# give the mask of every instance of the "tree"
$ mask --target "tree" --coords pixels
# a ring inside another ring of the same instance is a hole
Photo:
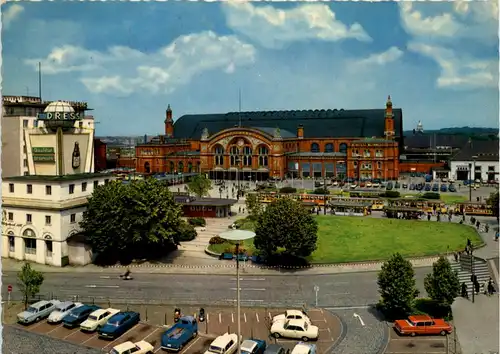
[[[247,193],[246,196],[245,203],[247,210],[251,217],[255,219],[259,216],[263,209],[263,206],[257,194],[255,193]]]
[[[499,192],[497,191],[492,193],[491,193],[489,198],[488,198],[487,202],[491,207],[493,211],[493,215],[497,218],[497,222],[499,219]]]
[[[38,293],[42,284],[44,280],[43,273],[33,269],[29,263],[25,263],[22,268],[18,273],[18,285],[23,296],[24,304],[26,309],[28,305],[28,301]]]
[[[457,273],[453,270],[449,261],[445,257],[440,257],[433,265],[432,273],[427,274],[424,281],[425,289],[431,299],[440,304],[451,306],[451,305],[460,292],[460,282]]]
[[[383,264],[381,270],[378,275],[378,280],[379,292],[381,296],[378,306],[389,319],[400,318],[407,315],[411,312],[414,299],[418,294],[416,287],[413,268],[411,263],[405,259],[397,252]]]
[[[192,178],[190,182],[188,182],[187,187],[188,185],[188,190],[200,198],[206,196],[212,187],[212,181],[207,178],[205,174],[198,174]]]
[[[298,257],[305,257],[310,255],[316,248],[318,226],[316,221],[309,211],[300,204],[302,203],[287,198],[282,199],[278,199],[269,204],[263,212],[258,217],[256,225],[254,243],[255,247],[266,257],[270,256],[278,250],[278,248],[283,248],[286,254]]]
[[[181,207],[175,203],[172,193],[168,189],[165,184],[153,178],[138,181],[128,184],[124,184],[119,181],[109,183],[96,189],[89,199],[87,208],[80,223],[83,234],[95,253],[99,256],[99,260],[113,263],[117,261],[129,261],[133,259],[158,257],[173,249],[178,242],[178,236],[182,232]]]

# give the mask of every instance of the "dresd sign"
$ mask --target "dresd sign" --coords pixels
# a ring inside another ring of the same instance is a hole
[[[38,119],[45,120],[81,120],[82,118],[81,114],[80,113],[72,112],[50,112],[46,113],[42,113],[38,114]]]

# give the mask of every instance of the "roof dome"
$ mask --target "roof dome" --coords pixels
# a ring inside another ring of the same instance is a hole
[[[74,109],[73,108],[69,103],[61,101],[56,101],[49,104],[48,104],[44,111],[44,113],[74,113]]]

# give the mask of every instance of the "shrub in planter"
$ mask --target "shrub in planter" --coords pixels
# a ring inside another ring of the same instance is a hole
[[[225,240],[222,238],[218,236],[216,236],[212,237],[209,241],[209,243],[210,245],[221,244],[225,243]]]
[[[189,224],[196,227],[197,226],[203,227],[206,226],[206,220],[202,217],[192,217],[194,218],[189,218],[188,221]]]
[[[179,229],[178,240],[178,241],[182,242],[183,241],[190,241],[195,239],[197,235],[197,233],[193,226],[185,222],[183,223],[182,223]]]
[[[422,195],[422,198],[427,199],[435,200],[439,200],[440,199],[440,195],[439,193],[431,192],[427,192]]]
[[[318,188],[313,191],[313,194],[329,194],[329,193],[328,189],[324,188]]]
[[[399,198],[400,196],[400,192],[396,191],[387,191],[381,195],[384,197],[391,198]]]
[[[288,187],[284,187],[279,190],[280,193],[285,193],[283,194],[292,193],[296,193],[297,191],[297,189],[296,188],[287,186]]]

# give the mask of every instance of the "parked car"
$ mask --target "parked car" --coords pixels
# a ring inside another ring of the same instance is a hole
[[[442,319],[434,319],[427,315],[417,315],[413,316],[409,316],[408,319],[402,320],[396,320],[394,324],[394,329],[401,335],[408,335],[412,336],[421,335],[432,335],[439,334],[444,335],[452,333],[452,326],[448,323]]]
[[[24,311],[18,314],[17,315],[17,319],[18,323],[25,324],[29,324],[37,322],[49,316],[51,312],[55,310],[60,301],[56,300],[47,301],[43,300],[35,303],[31,305]]]
[[[303,311],[297,310],[288,310],[283,314],[282,314],[274,316],[272,322],[290,320],[296,319],[299,320],[304,320],[309,324],[311,324],[311,321],[309,317]]]
[[[380,184],[378,183],[373,183],[372,186],[372,188],[379,188],[380,186]]]
[[[407,189],[408,188],[408,184],[407,183],[403,183],[402,186],[403,189]]]
[[[115,346],[110,352],[110,354],[150,354],[154,353],[154,346],[148,342],[144,341],[140,341],[135,343],[128,341]]]
[[[444,184],[443,183],[440,187],[441,192],[447,192],[447,186]]]
[[[449,192],[456,192],[456,189],[454,185],[452,184],[450,184],[448,188]]]
[[[371,188],[373,186],[371,182],[366,182],[366,186],[367,188]]]
[[[421,191],[424,187],[423,184],[420,183],[416,185],[416,189],[417,191]]]
[[[285,348],[280,345],[276,344],[269,344],[266,349],[264,353],[265,354],[289,354],[290,352],[290,350]]]
[[[416,188],[416,186],[413,182],[411,185],[410,183],[409,189],[411,190],[415,190]]]
[[[432,187],[432,191],[434,192],[438,192],[439,190],[439,186],[438,184],[434,184]]]
[[[68,314],[74,309],[79,307],[83,305],[83,304],[78,302],[74,303],[70,301],[66,301],[61,303],[56,306],[55,310],[51,312],[47,320],[48,323],[55,324],[62,322],[63,318]]]
[[[395,182],[394,188],[397,189],[399,189],[401,186],[399,182]]]
[[[293,348],[291,354],[316,354],[317,352],[317,348],[315,344],[311,344],[300,342]]]
[[[237,350],[237,338],[238,340],[237,334],[231,333],[226,333],[216,338],[210,345],[209,348],[204,354],[234,354]]]
[[[270,332],[275,338],[286,337],[284,338],[300,339],[303,341],[314,340],[318,339],[319,335],[319,328],[316,326],[308,324],[305,320],[286,320],[282,321],[276,321],[272,324]]]
[[[62,321],[64,327],[71,328],[78,327],[81,323],[85,321],[91,313],[99,309],[101,307],[94,305],[84,305],[74,309],[70,311],[70,313],[65,316]]]
[[[102,326],[97,330],[99,338],[111,339],[115,339],[133,327],[140,322],[140,314],[136,312],[130,311],[120,312],[114,315]]]
[[[168,351],[181,351],[184,346],[192,339],[196,337],[198,333],[198,327],[197,320],[192,316],[185,316],[180,318],[178,322],[173,326],[164,332],[161,337],[161,349]]]
[[[357,184],[354,183],[350,185],[350,189],[353,190],[357,188]]]
[[[117,309],[110,308],[106,309],[99,309],[91,313],[85,321],[80,325],[80,329],[85,332],[91,332],[96,331],[99,327],[103,325],[114,315],[121,311]]]
[[[388,182],[386,186],[386,190],[391,190],[393,189],[393,185],[392,182]]]
[[[265,340],[255,339],[247,339],[249,340],[244,340],[241,344],[241,354],[263,354],[267,346],[267,344]]]
[[[426,184],[424,188],[425,191],[431,191],[431,187],[432,188],[430,184]]]

